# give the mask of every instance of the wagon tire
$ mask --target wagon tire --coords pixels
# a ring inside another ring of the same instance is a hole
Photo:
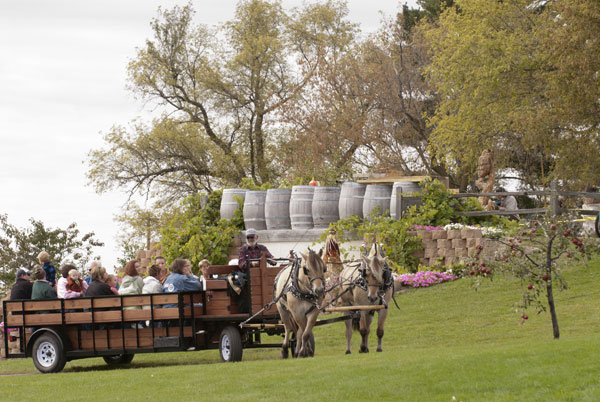
[[[221,360],[224,362],[236,362],[242,360],[243,348],[241,336],[240,332],[237,328],[232,326],[227,326],[229,327],[224,328],[220,335],[219,348]]]
[[[53,373],[60,372],[64,367],[67,361],[64,349],[62,343],[55,335],[49,334],[44,334],[35,340],[32,350],[32,358],[35,366],[41,373]]]
[[[118,354],[120,355],[103,356],[103,359],[107,364],[112,365],[122,365],[131,363],[134,357],[134,354]]]

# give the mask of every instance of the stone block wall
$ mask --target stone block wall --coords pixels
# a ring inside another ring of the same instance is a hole
[[[479,246],[484,244],[485,240],[483,239],[481,230],[477,229],[455,229],[451,230],[436,230],[432,231],[424,230],[418,230],[411,233],[416,236],[420,236],[422,241],[423,249],[415,252],[414,254],[419,260],[422,265],[429,266],[437,264],[449,265],[463,261],[470,257],[476,256]]]

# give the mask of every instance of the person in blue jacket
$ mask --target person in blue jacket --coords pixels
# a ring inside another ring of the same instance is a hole
[[[197,277],[191,273],[192,266],[189,260],[183,259],[175,259],[170,268],[172,273],[168,276],[163,285],[163,291],[166,293],[171,293],[193,291],[203,290],[203,286]]]

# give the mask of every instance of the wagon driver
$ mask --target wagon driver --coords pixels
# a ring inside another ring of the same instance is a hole
[[[261,258],[262,251],[264,252],[268,262],[272,265],[276,265],[276,261],[273,260],[273,256],[265,246],[258,244],[258,238],[257,231],[250,227],[246,232],[247,245],[240,246],[238,264],[241,270],[253,267],[259,267],[259,261],[249,261],[252,260],[257,260]]]

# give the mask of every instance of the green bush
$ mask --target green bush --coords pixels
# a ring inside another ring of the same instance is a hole
[[[186,198],[167,226],[161,229],[163,254],[170,263],[176,258],[185,258],[190,260],[196,274],[199,261],[205,258],[209,260],[211,264],[216,265],[226,264],[228,260],[230,247],[232,240],[243,228],[242,205],[240,196],[237,200],[240,207],[235,211],[233,219],[229,220],[220,219],[220,207],[222,195],[222,191],[214,191],[209,195],[207,204],[202,208],[200,202],[201,194],[195,195]]]
[[[355,216],[332,223],[329,227],[336,230],[338,242],[343,243],[349,241],[356,237],[363,238],[367,235],[376,234],[376,241],[381,244],[391,266],[395,271],[400,272],[408,271],[412,272],[416,272],[419,260],[412,253],[422,248],[421,241],[415,236],[409,235],[412,225],[412,220],[408,219],[397,220],[379,215],[377,210],[370,216],[370,220],[365,220],[359,217]],[[328,231],[321,236],[321,241],[325,241]]]

